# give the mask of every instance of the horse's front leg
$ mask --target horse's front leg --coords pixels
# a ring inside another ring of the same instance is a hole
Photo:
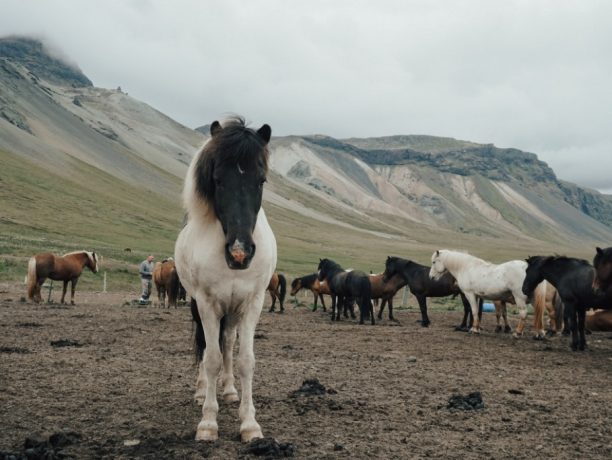
[[[474,293],[470,292],[468,293],[464,293],[469,303],[471,308],[472,318],[472,326],[469,333],[481,333],[480,324],[480,318],[478,313],[479,307],[478,299]]]
[[[569,317],[570,329],[572,337],[571,346],[572,350],[576,351],[578,348],[578,330],[577,332],[578,324],[577,312],[574,305],[567,305],[565,306],[569,311],[568,313]]]
[[[577,313],[578,319],[578,325],[579,337],[578,350],[583,351],[586,349],[585,327],[586,311],[584,308],[580,308]]]
[[[239,411],[239,415],[241,422],[240,430],[242,442],[249,442],[253,439],[258,438],[264,438],[261,429],[255,418],[255,410],[252,398],[252,382],[255,364],[255,358],[253,348],[254,336],[255,330],[263,304],[263,297],[253,299],[253,304],[243,306],[247,309],[243,314],[240,324],[240,333],[239,331],[240,342],[238,360],[238,369],[241,383],[242,395]]]
[[[516,304],[519,309],[519,321],[515,331],[513,334],[513,338],[517,338],[523,335],[524,329],[526,324],[527,314],[527,309],[525,300],[522,298],[520,293],[514,292],[513,294],[515,298]]]
[[[272,301],[271,308],[270,306],[269,312],[274,312],[275,310],[276,296],[274,292],[270,291],[270,293]]]
[[[78,280],[78,278],[74,278],[71,282],[71,305],[75,305],[74,299],[75,291]]]
[[[508,333],[512,332],[511,326],[509,324],[507,316],[507,306],[505,302],[503,304],[502,315],[504,323],[504,333]]]
[[[321,304],[323,312],[326,312],[326,308],[323,296],[323,294],[319,294],[320,300],[321,300]]]
[[[233,350],[236,338],[236,327],[232,326],[231,328],[229,327],[223,331],[223,347],[222,351],[223,357],[223,371],[222,375],[223,393],[223,397],[226,402],[234,402],[239,401],[238,393],[234,385],[235,381],[233,370]]]
[[[65,280],[64,282],[63,280],[63,288],[61,300],[61,304],[65,304],[65,298],[67,290],[67,288],[69,280]]]
[[[196,436],[196,440],[207,441],[213,441],[218,439],[218,426],[217,422],[218,406],[216,391],[217,387],[217,379],[221,370],[222,364],[222,356],[219,344],[220,320],[214,312],[207,304],[206,299],[199,298],[197,301],[199,308],[199,313],[203,324],[206,343],[202,365],[204,371],[205,381],[200,383],[206,386],[204,401],[202,408],[202,418],[197,427]],[[206,309],[200,307],[206,305]]]
[[[502,330],[501,322],[502,312],[502,303],[500,302],[494,302],[496,317],[496,325],[495,332],[499,334]]]
[[[426,296],[422,295],[421,296],[417,296],[417,299],[421,313],[422,319],[421,318],[421,323],[422,327],[427,327],[430,325],[430,321],[428,317],[427,305],[426,300]]]

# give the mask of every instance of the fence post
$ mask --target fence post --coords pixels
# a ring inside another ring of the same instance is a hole
[[[104,271],[103,278],[103,293],[106,293],[107,291],[107,273],[108,272]]]

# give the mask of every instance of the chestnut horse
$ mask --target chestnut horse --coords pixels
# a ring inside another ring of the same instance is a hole
[[[98,257],[95,252],[81,251],[75,251],[61,256],[57,256],[52,253],[40,253],[30,258],[28,265],[27,288],[28,286],[28,298],[38,304],[41,300],[41,288],[47,278],[58,281],[63,281],[63,290],[61,299],[61,303],[64,304],[67,287],[69,280],[71,283],[71,304],[74,305],[74,297],[76,285],[84,267],[86,266],[94,273],[98,273]]]
[[[378,315],[378,319],[381,320],[385,305],[388,305],[389,316],[389,320],[396,321],[393,315],[393,298],[397,292],[408,283],[400,274],[395,274],[386,280],[383,273],[379,274],[370,274],[369,276],[371,287],[371,295],[372,299],[380,299],[382,300]]]
[[[159,305],[163,309],[166,305],[166,296],[168,300],[167,307],[169,308],[173,305],[176,309],[179,296],[179,292],[181,287],[174,260],[171,258],[156,263],[153,273],[153,280],[157,289]]]
[[[320,299],[323,311],[326,311],[323,295],[332,295],[328,285],[325,280],[319,282],[317,273],[313,273],[313,274],[300,277],[293,280],[291,284],[291,290],[290,295],[295,296],[302,289],[308,289],[314,294],[314,305],[312,310],[313,312],[317,310],[317,305],[318,299]]]
[[[264,187],[268,170],[268,146],[271,136],[271,128],[266,124],[256,131],[247,127],[243,119],[233,117],[222,125],[216,120],[210,127],[211,138],[193,158],[187,172],[183,192],[183,199],[187,214],[187,220],[176,241],[175,250],[176,267],[181,281],[192,298],[191,313],[196,326],[195,351],[199,366],[195,397],[196,401],[203,401],[202,416],[196,431],[196,441],[214,441],[218,439],[218,415],[217,387],[219,374],[221,374],[222,394],[226,402],[240,401],[239,414],[241,440],[247,442],[264,436],[256,420],[252,394],[255,359],[253,347],[255,331],[263,306],[267,287],[277,265],[277,248],[275,236],[261,207]],[[239,336],[238,368],[241,386],[241,399],[237,392],[233,370],[233,348]]]
[[[272,277],[268,286],[267,289],[271,296],[272,300],[272,304],[268,312],[275,312],[275,304],[278,297],[280,305],[280,313],[284,312],[284,301],[286,294],[286,278],[282,274],[275,272]]]

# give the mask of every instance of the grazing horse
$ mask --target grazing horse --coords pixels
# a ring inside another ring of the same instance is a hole
[[[229,402],[240,400],[234,384],[233,365],[233,351],[235,340],[239,335],[238,371],[241,382],[241,400],[239,410],[241,440],[245,442],[263,437],[261,427],[256,421],[252,395],[252,384],[255,362],[253,348],[255,329],[263,307],[267,287],[274,272],[277,261],[276,241],[261,205],[268,167],[268,146],[271,136],[271,128],[266,124],[256,131],[247,127],[242,118],[232,118],[222,125],[216,121],[210,126],[211,137],[204,146],[193,158],[186,175],[183,198],[188,215],[186,224],[178,236],[175,247],[175,259],[179,278],[192,298],[191,309],[196,328],[195,340],[196,358],[200,361],[195,399],[203,402],[202,418],[197,427],[196,440],[215,441],[218,437],[218,425],[217,378],[221,372],[224,399]]]
[[[69,280],[71,283],[71,304],[74,305],[74,297],[76,285],[84,267],[88,267],[93,273],[98,273],[98,257],[95,252],[83,251],[74,251],[61,256],[57,256],[51,253],[40,253],[30,258],[28,265],[27,285],[28,289],[28,298],[38,304],[41,300],[41,288],[47,278],[58,281],[63,281],[63,290],[61,299],[61,303],[64,304],[67,287]]]
[[[166,305],[166,296],[168,300],[167,308],[173,306],[177,309],[177,302],[181,288],[179,279],[174,260],[171,258],[156,263],[153,273],[153,280],[157,289],[159,305],[163,309]]]
[[[612,331],[612,310],[605,310],[597,309],[599,310],[591,311],[587,312],[586,316],[585,325],[586,329],[593,332],[608,332]]]
[[[480,320],[477,316],[478,312],[478,298],[507,301],[514,300],[519,309],[519,323],[514,333],[515,337],[522,335],[527,315],[527,297],[521,289],[525,276],[526,262],[521,260],[514,260],[498,265],[490,263],[468,254],[444,249],[435,251],[432,255],[431,261],[430,278],[439,280],[447,271],[454,276],[460,289],[464,294],[470,304],[474,320],[471,332],[480,333]]]
[[[525,294],[531,296],[537,285],[543,280],[550,282],[557,290],[564,306],[565,316],[569,320],[572,337],[571,347],[573,351],[586,349],[585,328],[586,310],[592,308],[612,308],[612,296],[593,289],[595,275],[593,266],[585,260],[561,256],[534,256],[526,259],[527,264],[526,275],[523,283],[522,290]]]
[[[326,312],[326,307],[324,301],[323,294],[331,295],[328,284],[324,281],[319,281],[316,273],[296,278],[292,282],[290,295],[294,296],[302,289],[308,289],[314,294],[314,303],[313,312],[317,310],[317,303],[319,298],[320,298],[323,311]]]
[[[403,259],[398,257],[387,257],[383,279],[388,280],[395,276],[399,276],[409,288],[418,301],[421,313],[421,325],[426,328],[431,324],[428,315],[426,297],[443,297],[460,295],[464,306],[464,316],[461,325],[457,326],[456,330],[467,330],[468,321],[471,321],[471,309],[468,301],[459,288],[455,279],[450,273],[445,273],[438,279],[434,280],[430,278],[429,274],[430,268],[407,259]],[[482,311],[482,301],[479,301],[479,315]],[[389,314],[390,320],[392,317],[391,304]],[[382,305],[379,314],[379,318],[382,316]]]
[[[612,247],[602,249],[598,247],[596,249],[596,254],[593,260],[593,265],[596,272],[593,283],[593,287],[597,290],[607,291],[612,285]]]
[[[369,277],[363,272],[354,270],[350,271],[346,271],[338,264],[330,259],[321,259],[318,268],[318,279],[321,281],[326,280],[332,293],[332,320],[340,321],[341,306],[345,305],[345,299],[348,298],[356,299],[360,309],[360,324],[364,324],[364,320],[370,317],[371,325],[375,324],[372,301],[371,300],[371,287]]]
[[[272,304],[268,312],[275,312],[275,304],[278,297],[280,305],[280,313],[284,312],[284,301],[286,293],[286,278],[282,274],[274,272],[267,288],[267,289],[271,296],[272,300]]]

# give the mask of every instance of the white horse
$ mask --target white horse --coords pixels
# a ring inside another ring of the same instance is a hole
[[[183,195],[184,204],[188,213],[188,219],[176,242],[175,251],[176,266],[181,282],[192,297],[192,312],[196,326],[196,353],[200,361],[195,399],[203,403],[202,418],[197,428],[196,440],[214,441],[218,438],[217,412],[218,406],[216,391],[218,376],[222,372],[223,398],[230,402],[239,400],[234,383],[232,354],[237,332],[240,338],[238,369],[242,391],[239,413],[241,438],[245,442],[264,436],[255,418],[255,410],[252,399],[252,381],[255,363],[253,348],[254,333],[263,306],[266,289],[276,267],[277,255],[276,240],[261,206],[263,185],[266,179],[268,155],[267,145],[271,135],[271,128],[265,124],[257,131],[247,128],[243,120],[236,118],[221,124],[216,121],[211,125],[211,138],[193,159],[187,173]]]
[[[512,296],[519,310],[519,323],[513,336],[522,335],[525,325],[527,314],[527,298],[522,291],[522,285],[526,275],[527,262],[520,260],[514,260],[498,265],[490,263],[466,253],[448,250],[437,250],[432,254],[431,262],[430,277],[437,280],[448,270],[456,279],[459,287],[470,303],[474,320],[471,332],[480,333],[480,321],[478,317],[478,298],[493,300],[512,301]]]

